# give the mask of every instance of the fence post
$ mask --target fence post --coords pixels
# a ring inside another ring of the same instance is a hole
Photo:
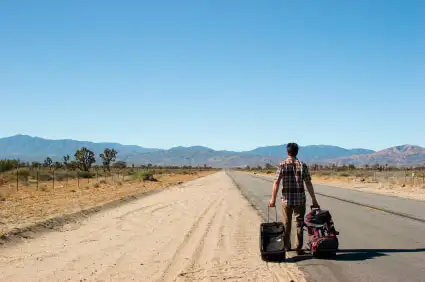
[[[55,170],[53,170],[53,190],[55,187]]]
[[[37,186],[36,190],[40,189],[39,188],[39,170],[37,167],[36,176],[37,182]]]
[[[77,169],[77,186],[79,189],[79,172]]]
[[[404,174],[404,185],[406,185],[407,176],[407,172],[405,169]]]
[[[16,175],[16,179],[17,183],[16,181],[17,187],[16,185],[16,190],[19,191],[19,164],[17,164]]]

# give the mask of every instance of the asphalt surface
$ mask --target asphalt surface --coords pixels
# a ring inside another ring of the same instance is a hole
[[[333,217],[336,229],[340,232],[339,238],[340,250],[334,259],[315,259],[308,255],[289,258],[286,263],[296,263],[305,274],[308,281],[354,281],[384,281],[388,282],[397,281],[425,281],[425,223],[419,220],[425,218],[425,202],[410,200],[339,188],[317,185],[315,189],[321,208],[330,210]],[[270,198],[272,189],[272,178],[263,176],[253,176],[245,173],[229,171],[228,174],[266,221],[267,215],[267,204]],[[382,211],[380,208],[418,218],[418,220],[412,219]],[[270,220],[275,220],[274,209],[270,209]],[[359,205],[363,203],[380,209],[376,209]],[[281,220],[281,210],[278,208],[278,220]],[[358,204],[349,203],[345,201],[352,201]],[[304,235],[306,242],[308,235]]]

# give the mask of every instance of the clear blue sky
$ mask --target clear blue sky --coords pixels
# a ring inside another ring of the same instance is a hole
[[[56,139],[67,138],[96,141],[113,141],[150,147],[168,148],[174,146],[204,145],[217,149],[245,150],[264,145],[272,145],[295,141],[301,144],[332,144],[348,148],[359,147],[379,149],[408,143],[425,146],[425,1],[256,1],[239,0],[183,1],[112,1],[106,0],[74,1],[13,1],[1,0],[0,5],[0,73],[1,117],[0,136],[9,136],[17,133]]]

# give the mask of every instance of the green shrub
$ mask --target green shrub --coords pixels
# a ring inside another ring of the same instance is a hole
[[[143,181],[156,181],[156,178],[155,180],[153,172],[150,171],[146,171],[141,173],[141,177]]]
[[[55,180],[60,181],[66,180],[68,178],[72,178],[69,173],[65,172],[55,172],[55,176],[54,174]]]
[[[94,173],[90,172],[83,171],[79,171],[78,173],[78,177],[81,178],[87,179],[88,178],[92,178],[96,175]]]
[[[14,169],[18,165],[18,161],[16,160],[9,160],[5,159],[7,160],[0,160],[0,172],[3,172]]]
[[[38,175],[38,180],[41,181],[50,181],[54,178],[53,177],[50,173],[44,172],[40,172]]]

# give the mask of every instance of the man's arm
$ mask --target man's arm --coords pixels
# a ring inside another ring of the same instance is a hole
[[[319,205],[316,198],[312,182],[310,172],[309,174],[308,166],[305,164],[303,164],[304,181],[305,181],[307,189],[312,199],[312,203],[314,207],[319,207]]]
[[[280,164],[276,172],[276,176],[274,181],[273,183],[272,196],[270,201],[269,204],[270,207],[275,207],[276,197],[277,197],[278,189],[280,184],[281,178],[281,172],[282,168]]]

